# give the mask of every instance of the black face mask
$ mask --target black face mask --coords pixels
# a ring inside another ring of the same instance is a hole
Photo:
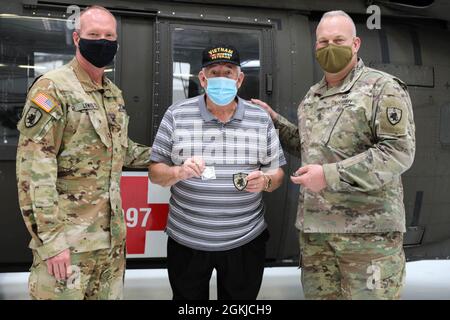
[[[101,68],[109,64],[113,60],[118,48],[118,44],[117,41],[112,41],[104,39],[95,40],[85,39],[80,37],[79,45],[79,49],[82,56],[92,64],[97,67]]]

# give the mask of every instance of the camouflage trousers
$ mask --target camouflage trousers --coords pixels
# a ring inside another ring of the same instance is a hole
[[[362,234],[344,234],[306,233],[300,232],[301,264],[302,269],[301,278],[303,288],[306,299],[334,299],[338,300],[367,299],[399,299],[405,276],[405,257],[403,249],[403,233],[397,232]]]
[[[79,253],[71,253],[72,273],[68,279],[59,281],[53,276],[48,273],[46,262],[41,259],[35,250],[33,253],[33,264],[30,270],[29,283],[28,281],[30,295],[32,299],[72,300],[92,300],[123,299],[123,286],[125,267],[126,263],[125,256],[125,246],[117,246],[112,248]]]

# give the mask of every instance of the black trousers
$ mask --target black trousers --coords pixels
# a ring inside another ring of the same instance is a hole
[[[189,248],[178,243],[169,237],[167,245],[167,255],[169,279],[173,294],[173,300],[209,300],[209,283],[214,269],[216,269],[217,277],[217,295],[219,300],[256,300],[260,288],[264,270],[266,247],[266,243],[269,238],[269,233],[266,228],[260,235],[250,242],[240,247],[225,251],[202,251]]]

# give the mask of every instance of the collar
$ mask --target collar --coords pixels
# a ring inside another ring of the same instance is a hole
[[[313,95],[322,97],[329,96],[339,93],[344,93],[351,89],[355,82],[359,79],[362,74],[365,67],[364,63],[361,58],[358,58],[358,61],[354,68],[350,71],[339,86],[328,89],[326,80],[324,76],[319,83],[312,87]]]
[[[198,105],[199,103],[200,112],[201,116],[205,122],[216,120],[217,122],[217,118],[207,109],[206,102],[206,96],[207,95],[203,94],[199,96]],[[237,96],[238,101],[237,102],[237,106],[235,111],[233,115],[230,119],[229,121],[236,120],[242,120],[244,116],[245,107],[244,106],[244,100]]]
[[[73,70],[81,85],[83,89],[87,92],[104,90],[107,95],[109,94],[111,95],[113,91],[111,87],[112,83],[104,74],[102,80],[102,86],[96,83],[92,80],[88,74],[81,66],[75,56],[70,62],[69,65]]]

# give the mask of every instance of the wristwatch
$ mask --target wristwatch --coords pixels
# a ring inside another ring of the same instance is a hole
[[[264,191],[268,191],[271,188],[272,184],[272,180],[270,176],[263,174],[265,180],[265,184]]]

